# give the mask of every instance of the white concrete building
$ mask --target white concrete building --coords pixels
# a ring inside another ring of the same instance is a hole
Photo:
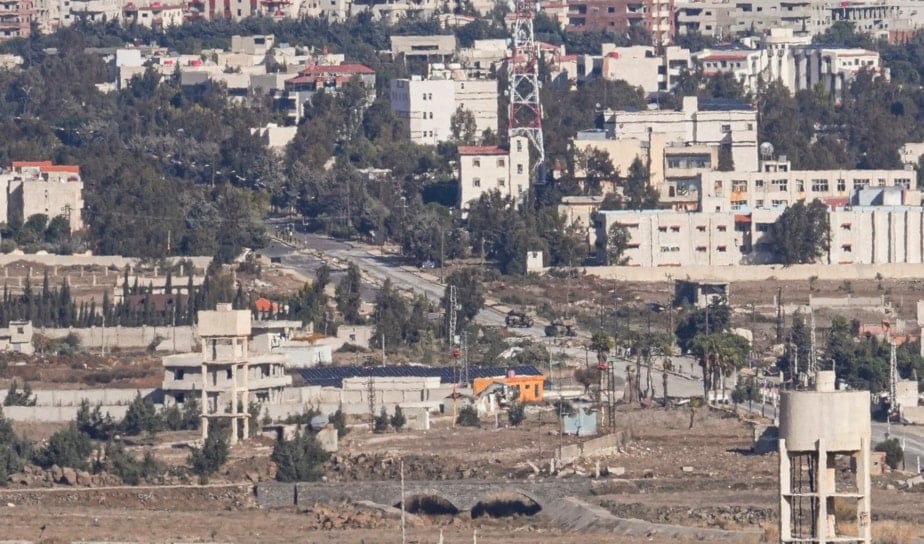
[[[391,83],[391,108],[397,117],[407,121],[408,137],[412,142],[424,145],[433,145],[453,139],[451,123],[452,117],[460,108],[471,112],[475,119],[477,139],[486,129],[498,133],[498,81],[493,79],[471,79],[461,65],[449,65],[435,64],[430,66],[428,78],[413,77],[409,79],[394,79]]]
[[[623,256],[628,259],[628,266],[656,267],[707,266],[733,266],[753,264],[767,264],[775,262],[770,227],[786,209],[782,206],[774,208],[758,208],[747,210],[684,212],[669,210],[623,211],[598,211],[597,239],[614,224],[624,225],[630,236],[629,245]],[[830,250],[817,261],[824,264],[882,264],[905,263],[924,264],[924,210],[918,205],[910,206],[901,204],[903,191],[885,188],[871,191],[871,195],[854,194],[854,203],[861,200],[874,201],[882,205],[838,204],[828,209]],[[920,193],[915,198],[920,204]]]
[[[66,218],[72,233],[83,229],[82,210],[84,205],[82,196],[83,184],[78,165],[54,165],[49,161],[13,161],[10,168],[0,172],[0,222],[8,223],[12,217],[17,216],[26,221],[31,215],[44,214],[50,220],[61,215]]]
[[[185,7],[181,1],[174,4],[163,3],[159,1],[148,1],[146,2],[129,2],[124,5],[122,16],[122,23],[128,25],[136,25],[151,28],[164,29],[184,24]]]
[[[793,171],[786,160],[762,162],[760,172],[706,172],[701,174],[702,210],[713,212],[743,211],[762,208],[785,208],[801,200],[810,201],[817,199],[835,204],[846,204],[853,193],[865,188],[898,187],[911,190],[915,172],[906,170],[849,170]],[[907,191],[903,204],[911,205],[921,204],[918,191]]]
[[[510,141],[510,149],[491,146],[459,146],[460,207],[465,213],[471,201],[479,198],[482,194],[497,190],[503,195],[520,202],[529,191],[530,183],[529,145],[526,137],[513,137]]]
[[[602,43],[600,55],[575,55],[573,64],[568,62],[570,70],[568,75],[569,79],[579,82],[600,78],[610,81],[622,80],[634,87],[641,87],[647,95],[654,95],[660,92],[668,92],[673,89],[682,73],[692,67],[691,54],[689,50],[676,46],[667,46],[659,49],[651,46],[641,46],[619,47],[611,43]]]

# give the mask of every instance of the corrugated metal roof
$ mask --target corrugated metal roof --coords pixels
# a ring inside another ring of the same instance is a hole
[[[441,383],[450,384],[461,380],[462,368],[446,367],[406,366],[372,367],[351,366],[349,367],[319,367],[298,369],[294,372],[310,385],[330,387],[341,387],[343,379],[361,377],[386,378],[406,378],[439,377]],[[534,365],[520,365],[507,367],[481,367],[473,366],[468,368],[468,379],[497,377],[506,376],[509,369],[519,376],[543,375]]]

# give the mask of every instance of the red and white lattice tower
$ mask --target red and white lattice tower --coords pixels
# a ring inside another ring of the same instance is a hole
[[[539,61],[539,49],[534,37],[533,19],[537,4],[529,0],[515,0],[515,21],[513,37],[512,57],[509,63],[509,92],[510,102],[508,116],[508,134],[510,138],[522,136],[527,138],[531,145],[532,183],[544,183],[544,165],[545,157],[542,127],[542,109],[540,99],[540,86],[538,77]]]

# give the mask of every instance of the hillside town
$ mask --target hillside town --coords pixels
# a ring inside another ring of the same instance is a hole
[[[0,540],[14,542],[553,542],[924,543],[924,522],[915,499],[924,489],[924,408],[920,375],[924,374],[924,1],[596,0],[487,2],[261,0],[255,1],[0,0],[0,400]]]

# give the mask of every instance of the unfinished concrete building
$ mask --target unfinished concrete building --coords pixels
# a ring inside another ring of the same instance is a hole
[[[207,438],[210,424],[226,419],[230,425],[230,443],[236,443],[239,436],[246,439],[248,435],[248,408],[251,403],[280,403],[284,389],[291,385],[291,377],[285,374],[285,357],[278,355],[249,355],[248,340],[251,333],[251,316],[249,310],[233,310],[231,304],[218,304],[215,311],[198,311],[198,335],[202,346],[200,354],[183,354],[165,357],[163,361],[165,374],[163,385],[165,403],[183,404],[190,395],[201,395],[202,437]]]
[[[780,525],[779,534],[781,543],[871,543],[870,488],[870,397],[868,391],[840,391],[835,389],[835,372],[819,370],[816,374],[815,390],[783,392],[781,398],[779,436]],[[844,517],[843,512],[849,512],[849,519]],[[834,517],[836,510],[841,518]]]

